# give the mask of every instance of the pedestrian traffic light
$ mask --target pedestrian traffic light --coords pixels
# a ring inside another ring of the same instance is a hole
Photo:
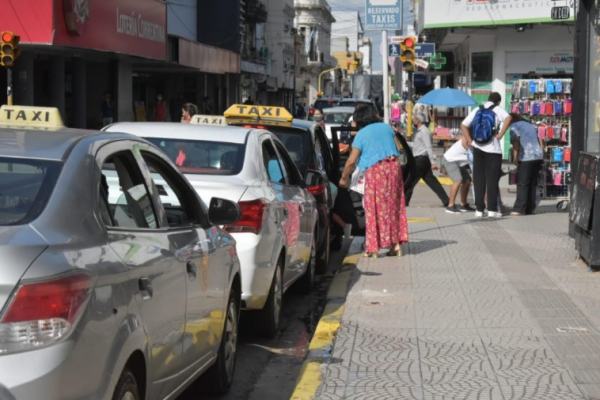
[[[402,65],[403,71],[410,72],[415,71],[415,65],[416,55],[415,51],[416,37],[407,37],[400,43],[401,47],[401,51],[400,58]]]
[[[17,48],[20,40],[19,36],[14,35],[14,33],[9,31],[5,31],[0,33],[0,65],[6,67],[13,67],[16,60],[21,54],[21,50]]]

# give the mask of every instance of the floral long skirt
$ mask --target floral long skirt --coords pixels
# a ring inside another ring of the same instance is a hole
[[[367,169],[365,175],[364,205],[366,221],[366,252],[377,252],[381,249],[391,247],[398,243],[408,243],[408,228],[404,192],[404,182],[400,165],[397,159],[381,161]]]

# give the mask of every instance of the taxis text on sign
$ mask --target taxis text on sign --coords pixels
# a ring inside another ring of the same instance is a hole
[[[64,126],[59,111],[55,108],[20,106],[2,106],[0,109],[0,124],[8,125],[23,126],[48,127],[60,127]]]

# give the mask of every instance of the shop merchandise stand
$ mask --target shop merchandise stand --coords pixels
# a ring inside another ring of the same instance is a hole
[[[565,209],[570,198],[569,190],[571,178],[571,125],[572,101],[571,97],[572,79],[526,79],[516,81],[513,87],[512,103],[510,111],[521,114],[537,127],[539,137],[543,139],[545,147],[544,162],[538,182],[540,197],[544,199],[551,199],[560,200],[558,208]],[[516,184],[516,180],[512,178],[510,184]]]

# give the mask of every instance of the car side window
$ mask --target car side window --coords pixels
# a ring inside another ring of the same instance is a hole
[[[201,217],[202,211],[198,203],[196,195],[183,181],[180,175],[167,163],[155,154],[145,151],[139,151],[147,167],[154,186],[159,195],[161,204],[164,209],[168,223],[170,228],[187,227],[206,223],[207,219]]]
[[[265,140],[262,145],[263,157],[264,166],[270,181],[275,183],[282,184],[286,183],[283,170],[282,169],[280,161],[271,141],[269,140]]]
[[[145,185],[144,179],[132,153],[125,151],[113,155],[107,158],[102,165],[102,172],[100,192],[100,214],[103,222],[109,226],[128,228],[154,229],[158,227],[156,215],[151,197]],[[109,216],[105,215],[106,211],[107,206]]]
[[[276,145],[278,151],[280,155],[280,158],[285,170],[287,171],[287,181],[289,185],[297,186],[301,186],[299,179],[299,173],[296,167],[290,157],[286,149],[278,143]]]

